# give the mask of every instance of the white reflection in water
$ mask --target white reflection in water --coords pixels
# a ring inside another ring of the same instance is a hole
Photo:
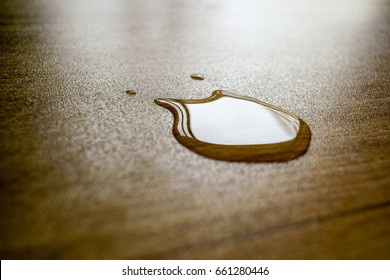
[[[217,144],[236,145],[263,144],[270,144],[288,141],[294,139],[299,128],[297,122],[280,112],[275,111],[270,108],[248,100],[233,98],[228,96],[224,96],[217,100],[201,104],[185,104],[189,114],[190,128],[194,137],[200,141]]]
[[[159,103],[166,104],[174,109],[177,114],[178,119],[177,128],[179,135],[191,138],[208,143],[224,145],[254,145],[279,143],[293,140],[296,136],[299,130],[299,118],[288,112],[250,97],[245,97],[236,95],[222,91],[216,91],[209,99],[193,100],[158,99]]]

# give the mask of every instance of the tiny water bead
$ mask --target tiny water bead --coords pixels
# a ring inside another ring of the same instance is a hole
[[[131,90],[126,90],[126,94],[131,95],[136,95],[137,93],[135,91]]]
[[[311,137],[310,127],[301,119],[289,112],[254,98],[242,96],[219,90],[207,98],[195,100],[185,100],[164,98],[156,99],[155,103],[170,110],[174,116],[173,133],[178,142],[192,151],[209,158],[228,161],[258,162],[287,161],[299,157],[305,153],[309,145]]]
[[[191,77],[192,79],[197,80],[204,80],[204,76],[200,74],[192,74]]]

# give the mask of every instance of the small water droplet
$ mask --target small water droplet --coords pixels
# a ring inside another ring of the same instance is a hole
[[[155,103],[170,110],[174,116],[173,133],[178,142],[189,149],[199,154],[212,159],[231,161],[258,162],[286,161],[299,157],[305,153],[309,145],[311,137],[310,128],[302,119],[289,112],[251,97],[246,97],[219,90],[214,92],[209,98],[195,100],[186,100],[162,98],[156,99]]]
[[[137,93],[135,91],[131,90],[126,90],[126,94],[131,95],[136,95]]]
[[[204,80],[204,76],[200,74],[192,74],[191,77],[192,79],[199,80]]]

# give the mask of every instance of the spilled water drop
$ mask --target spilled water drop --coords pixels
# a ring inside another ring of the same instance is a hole
[[[303,120],[291,113],[279,108],[256,99],[237,95],[220,90],[217,90],[209,98],[194,100],[185,100],[164,98],[156,99],[155,103],[170,110],[174,116],[173,133],[179,143],[191,150],[206,157],[219,160],[253,162],[287,161],[298,157],[304,154],[309,146],[311,135],[310,128]]]
[[[204,80],[204,76],[200,74],[192,74],[191,77],[192,79],[199,80]]]

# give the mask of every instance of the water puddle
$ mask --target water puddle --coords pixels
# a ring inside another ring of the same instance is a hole
[[[204,76],[200,74],[192,74],[191,77],[192,79],[197,80],[204,80]]]
[[[156,99],[155,103],[170,110],[174,116],[173,133],[178,142],[189,149],[199,154],[212,159],[231,161],[256,162],[288,161],[304,154],[309,146],[311,135],[310,128],[302,119],[287,111],[253,98],[237,95],[220,90],[214,92],[209,98],[194,100],[185,100],[164,98]]]

